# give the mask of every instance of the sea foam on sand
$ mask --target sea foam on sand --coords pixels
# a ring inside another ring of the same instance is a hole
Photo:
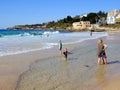
[[[107,45],[108,43],[108,48],[106,51],[108,59],[108,65],[97,65],[97,53],[96,55],[97,49],[97,39],[91,40],[87,40],[81,43],[73,44],[63,46],[69,48],[67,49],[73,53],[69,55],[68,56],[68,61],[65,60],[64,57],[60,57],[58,54],[58,47],[55,46],[54,48],[40,51],[35,51],[27,53],[15,55],[11,55],[0,57],[0,89],[3,90],[54,90],[114,90],[114,85],[112,81],[117,81],[115,80],[120,77],[119,69],[120,65],[120,56],[118,55],[120,52],[119,45],[120,47],[120,39],[119,41],[120,34],[116,34],[112,33],[102,39]],[[119,90],[119,84],[116,88],[116,90]],[[108,87],[113,87],[109,89],[108,88]]]
[[[67,62],[63,57],[60,57],[56,56],[49,58],[42,60],[44,61],[38,60],[31,64],[29,70],[26,72],[21,76],[16,88],[18,88],[15,90],[119,90],[120,86],[115,87],[115,89],[113,85],[113,88],[108,88],[110,84],[107,82],[120,77],[119,69],[120,65],[120,56],[117,54],[120,53],[119,44],[120,46],[120,40],[118,39],[120,36],[120,34],[110,34],[110,35],[104,38],[103,39],[104,42],[108,44],[108,48],[106,51],[108,58],[108,64],[106,65],[97,65],[97,53],[96,55],[97,49],[97,40],[89,40],[79,44],[75,47],[72,51],[73,54],[69,55]],[[110,82],[113,83],[115,82]],[[112,41],[111,39],[112,37]]]

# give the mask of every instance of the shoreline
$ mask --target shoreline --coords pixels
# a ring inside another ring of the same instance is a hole
[[[6,80],[2,82],[2,81],[1,79],[0,85],[1,89],[4,90],[14,90],[15,87],[18,80],[19,75],[21,75],[21,74],[29,69],[29,65],[33,62],[34,62],[39,59],[48,58],[46,57],[54,56],[53,53],[49,53],[51,52],[48,50],[44,50],[43,53],[40,51],[31,52],[23,54],[12,55],[4,56],[0,57],[0,64],[1,62],[0,67],[1,67],[0,72],[0,77],[4,79],[2,80]],[[6,83],[8,83],[8,85],[6,88]],[[55,50],[50,50],[53,52]],[[46,53],[45,55],[43,54]],[[42,55],[39,55],[40,54]]]
[[[37,61],[38,60],[42,61],[48,58],[51,58],[57,56],[59,57],[59,51],[57,46],[53,46],[55,47],[49,49],[43,50],[34,51],[25,53],[11,55],[3,56],[0,57],[0,64],[1,62],[0,67],[4,68],[1,70],[0,68],[0,74],[3,79],[2,79],[0,83],[0,86],[2,90],[16,90],[16,86],[19,81],[19,77],[24,73],[29,70],[29,68],[32,63]],[[72,49],[73,47],[74,46],[70,45],[67,47]],[[8,83],[8,85],[6,88],[6,83]],[[8,77],[7,80],[4,79],[6,79],[6,77]],[[2,80],[3,80],[5,81],[2,82]]]
[[[19,78],[17,83],[16,88],[15,90],[19,90],[18,87],[19,89],[19,85],[20,81],[25,77],[23,77],[25,73],[26,74],[29,70],[31,71],[32,64],[36,63],[37,62],[42,62],[50,60],[54,58],[62,58],[60,57],[62,56],[57,55],[51,57],[40,59],[39,59],[33,62],[29,65],[29,69],[21,74]],[[86,40],[82,42],[78,43],[74,45],[64,45],[64,47],[68,47],[69,50],[72,51],[78,47],[78,46],[82,46],[83,48],[84,44],[88,44],[88,41],[90,45],[91,43],[90,44],[91,40],[93,42],[98,39],[92,39],[90,40]],[[105,36],[103,37],[101,38],[103,38],[107,37]],[[62,57],[63,58],[65,58],[63,56]],[[65,60],[66,59],[64,59],[64,60]],[[34,88],[33,87],[33,89],[34,89]]]
[[[54,48],[42,51],[43,52],[39,51],[31,52],[23,54],[6,56],[0,57],[1,60],[0,61],[1,64],[0,67],[3,67],[4,70],[0,70],[0,71],[3,76],[6,75],[7,78],[7,75],[11,75],[15,74],[14,75],[12,79],[9,79],[11,77],[9,77],[7,82],[6,80],[3,84],[1,82],[0,84],[2,84],[2,85],[0,85],[2,90],[18,90],[19,84],[21,80],[22,76],[24,76],[25,73],[31,69],[31,65],[37,62],[42,62],[46,61],[47,62],[48,60],[52,61],[50,60],[54,58],[58,59],[59,57],[58,53],[58,49],[57,46],[55,47]],[[86,46],[91,45],[93,44],[91,43],[96,43],[97,39],[92,39],[94,40],[86,40],[81,43],[80,43],[73,45],[66,45],[64,46],[69,48],[67,49],[74,52],[79,52],[78,47],[82,47],[87,44],[89,44]],[[116,43],[117,45],[117,41],[120,39],[114,41],[112,40],[106,40],[109,36],[108,37],[104,37],[102,38],[106,41],[104,42],[111,43]],[[73,59],[77,59],[72,57],[77,55],[77,53],[76,53],[70,56],[71,60],[68,62],[72,62],[75,60],[71,61]],[[6,84],[4,83],[13,84],[9,86],[9,84],[7,87],[3,85]],[[83,65],[80,67],[89,67],[89,65]],[[98,64],[97,63],[97,61],[90,65],[94,65]],[[81,53],[82,57],[77,56],[80,58],[84,57],[84,54]],[[114,78],[113,79],[117,78],[116,77],[116,75],[112,77]],[[9,71],[5,73],[4,71],[8,70]],[[112,38],[113,36],[115,37],[113,32],[112,36],[113,34]],[[80,50],[85,50],[81,48],[80,48]],[[119,78],[119,74],[117,77],[118,78]],[[112,74],[111,72],[108,73]],[[11,68],[10,70],[8,69]],[[108,76],[110,77],[109,74]],[[4,77],[3,80],[5,79]],[[111,58],[110,56],[109,58]],[[108,65],[110,65],[109,63]],[[85,71],[84,73],[86,73]],[[114,63],[113,64],[114,66]],[[90,66],[92,68],[93,66],[92,67]],[[106,87],[107,89],[107,86]]]
[[[108,65],[103,65],[97,66],[97,57],[93,57],[91,56],[95,55],[95,49],[93,45],[94,42],[94,45],[97,41],[97,39],[93,40],[87,40],[83,42],[78,44],[77,47],[73,48],[72,52],[77,52],[70,55],[70,56],[68,61],[65,61],[62,57],[61,59],[57,56],[45,59],[43,61],[39,60],[37,62],[33,62],[30,66],[30,68],[25,74],[20,77],[22,77],[20,81],[19,80],[18,88],[15,90],[23,90],[26,88],[27,90],[32,89],[46,90],[50,89],[63,90],[74,90],[72,89],[78,90],[82,89],[83,90],[94,90],[94,88],[97,88],[97,90],[115,90],[113,89],[107,89],[111,83],[112,83],[111,80],[116,80],[116,78],[119,78],[120,74],[120,73],[115,73],[119,71],[119,70],[120,69],[116,70],[115,69],[120,66],[119,63],[120,62],[112,61],[113,58],[110,57],[110,53],[108,52],[111,51],[110,52],[116,49],[116,47],[113,47],[114,45],[111,47],[112,44],[117,44],[117,42],[119,39],[115,41],[111,40],[111,36],[112,38],[115,37],[116,39],[115,33],[113,36],[113,34],[107,37],[103,37],[103,39],[105,42],[110,44],[110,48],[113,49],[108,51],[107,50],[108,56]],[[85,63],[87,57],[90,57],[88,63],[89,64]],[[89,54],[88,55],[86,58],[85,53]],[[115,54],[114,58],[118,58]],[[79,59],[83,59],[83,61],[79,61]],[[91,62],[92,59],[95,62]],[[109,85],[108,82],[109,81],[111,82]],[[43,77],[42,79],[42,75],[44,75]],[[45,70],[45,71],[42,70],[46,69]],[[112,74],[113,72],[114,74],[114,75]],[[46,81],[44,82],[41,81]],[[52,67],[51,65],[52,63]],[[64,65],[65,63],[65,67]],[[66,65],[67,63],[67,67]],[[48,82],[47,80],[48,78]],[[107,86],[106,84],[107,82]],[[118,45],[117,46],[118,48]],[[31,79],[32,78],[34,79]],[[29,83],[30,82],[32,83]],[[64,84],[61,84],[62,83]],[[119,89],[119,86],[118,87]]]
[[[78,32],[91,31],[91,30],[95,32],[114,32],[112,33],[116,32],[120,32],[120,28],[116,28],[112,27],[114,28],[110,27],[106,27],[100,26],[102,27],[98,27],[91,29],[87,28],[83,29],[63,29],[65,28],[61,29],[63,28],[59,29],[55,29],[45,28],[41,29],[43,28],[37,29],[4,29],[7,30],[50,30],[59,31],[63,31],[74,32]]]

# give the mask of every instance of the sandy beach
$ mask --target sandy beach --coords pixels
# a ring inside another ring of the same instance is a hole
[[[68,59],[67,61],[62,57],[58,55],[58,51],[57,47],[51,48],[53,49],[43,50],[41,53],[40,51],[21,54],[8,56],[0,57],[0,90],[120,90],[119,81],[120,83],[120,69],[119,71],[120,63],[120,55],[119,57],[120,49],[119,50],[120,42],[120,33],[109,33],[107,37],[103,37],[104,43],[108,44],[108,48],[106,52],[107,54],[108,60],[108,64],[106,65],[97,65],[97,39],[84,41],[84,42],[73,45],[64,46],[73,53],[68,55]]]

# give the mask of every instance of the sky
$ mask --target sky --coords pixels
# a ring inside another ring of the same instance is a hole
[[[0,29],[10,27],[17,25],[34,24],[39,24],[45,22],[52,21],[56,21],[60,19],[62,19],[68,16],[68,15],[73,16],[80,15],[86,13],[102,11],[107,12],[111,10],[120,9],[120,0],[0,0]]]

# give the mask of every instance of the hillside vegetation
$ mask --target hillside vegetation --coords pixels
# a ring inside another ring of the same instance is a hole
[[[85,21],[90,21],[92,25],[93,24],[94,24],[100,20],[104,17],[105,19],[107,17],[107,13],[100,11],[96,13],[92,12],[87,14],[87,16],[82,16],[78,15],[74,17],[70,16],[68,16],[65,18],[61,19],[57,21],[52,21],[45,23],[40,24],[26,25],[18,25],[13,27],[7,28],[10,29],[17,29],[18,30],[19,29],[24,30],[29,29],[27,30],[32,29],[40,30],[43,29],[50,29],[54,30],[58,29],[56,30],[65,29],[71,29],[73,21],[74,22]]]

